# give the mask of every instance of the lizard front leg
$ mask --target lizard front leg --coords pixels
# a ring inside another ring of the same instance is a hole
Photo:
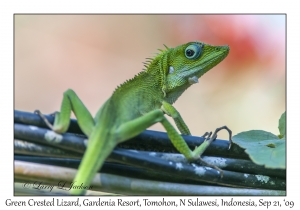
[[[161,109],[169,116],[173,118],[177,127],[181,133],[187,135],[191,135],[191,134],[187,126],[183,120],[180,114],[172,105],[165,101],[163,101],[162,104]],[[224,129],[228,131],[229,135],[229,143],[230,141],[229,150],[232,144],[232,133],[230,129],[226,126],[222,126],[222,127],[216,129],[213,135],[212,136],[212,132],[206,132],[202,137],[206,138],[207,140],[210,139],[210,143],[216,139],[217,137],[217,133],[222,130]],[[205,137],[208,136],[208,138]],[[211,139],[210,137],[211,135]]]
[[[163,100],[161,108],[168,116],[172,117],[177,127],[182,134],[187,135],[191,135],[191,134],[188,127],[183,120],[179,112],[170,104]]]
[[[181,136],[167,119],[164,115],[163,111],[159,109],[150,112],[140,117],[128,122],[122,124],[116,131],[116,138],[118,142],[122,142],[137,135],[155,123],[160,122],[166,130],[168,135],[172,143],[178,151],[182,154],[190,161],[199,159],[201,160],[200,156],[206,149],[211,142],[207,140],[211,138],[209,138],[205,141],[193,151],[189,148],[182,136]],[[184,132],[189,131],[184,129],[187,127],[182,118],[177,115],[177,123],[181,126],[180,129]],[[212,167],[219,171],[222,175],[222,170],[203,161],[207,165]],[[175,112],[177,112],[174,107]]]
[[[203,153],[208,147],[217,137],[217,133],[221,130],[225,129],[228,131],[229,135],[229,139],[230,143],[229,148],[230,149],[232,142],[232,133],[230,129],[229,130],[227,126],[222,126],[224,127],[217,128],[213,134],[212,136],[212,132],[207,132],[202,136],[206,139],[205,140],[202,144],[193,151],[193,157],[190,159],[194,159],[194,158],[198,159],[203,163],[208,166],[220,171],[222,176],[222,171],[221,169],[206,162],[200,157]],[[191,135],[190,131],[189,130],[178,111],[170,104],[165,101],[163,101],[161,109],[168,115],[173,118],[175,122],[177,127],[181,133],[187,135]],[[190,151],[187,150],[182,152],[182,154],[186,154]],[[170,126],[168,125],[166,124],[166,126]]]

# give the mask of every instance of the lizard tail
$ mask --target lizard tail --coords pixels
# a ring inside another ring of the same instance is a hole
[[[89,139],[88,145],[81,162],[77,173],[74,179],[71,188],[71,192],[70,190],[71,195],[84,195],[87,189],[93,190],[93,186],[91,184],[94,179],[100,179],[100,177],[95,175],[101,168],[104,162],[114,148],[115,146],[114,141],[105,137],[101,138],[106,135],[99,134],[101,130],[98,132],[93,132]]]

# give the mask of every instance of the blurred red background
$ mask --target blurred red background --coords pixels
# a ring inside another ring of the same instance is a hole
[[[209,131],[226,124],[235,134],[246,130],[259,129],[269,131],[278,134],[278,119],[285,110],[286,87],[285,50],[285,15],[279,15],[15,15],[15,109],[26,111],[33,111],[38,108],[44,113],[50,113],[59,110],[63,92],[69,88],[73,88],[93,115],[96,112],[118,85],[131,78],[141,70],[146,57],[154,56],[158,48],[164,48],[163,44],[172,47],[191,41],[197,40],[214,45],[221,45],[228,44],[230,48],[229,56],[215,68],[200,78],[199,84],[193,86],[182,95],[174,105],[180,113],[194,135],[202,135],[205,131]],[[164,131],[161,125],[154,125],[151,129]],[[219,138],[228,139],[226,132],[221,132]]]

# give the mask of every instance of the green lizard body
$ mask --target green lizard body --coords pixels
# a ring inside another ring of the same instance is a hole
[[[193,84],[198,82],[198,78],[222,61],[229,53],[229,46],[213,46],[199,42],[191,42],[174,48],[167,48],[154,58],[149,59],[145,65],[146,69],[138,74],[132,79],[119,86],[99,110],[94,118],[92,116],[74,92],[70,89],[65,92],[60,112],[56,114],[54,124],[52,128],[56,132],[61,133],[66,132],[69,126],[71,110],[74,112],[80,127],[89,140],[85,154],[79,167],[78,172],[74,180],[75,184],[89,185],[96,173],[102,166],[105,160],[117,144],[127,140],[137,135],[155,123],[160,122],[165,128],[170,139],[179,152],[181,152],[188,160],[195,160],[202,154],[204,149],[201,145],[193,151],[191,151],[181,136],[165,117],[164,114],[171,116],[174,120],[179,131],[183,134],[190,135],[190,131],[184,122],[179,113],[172,105],[185,90]],[[76,195],[85,194],[84,190],[76,189],[72,189],[71,194]]]

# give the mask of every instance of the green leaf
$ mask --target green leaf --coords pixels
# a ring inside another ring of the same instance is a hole
[[[278,124],[279,131],[280,133],[279,138],[281,138],[285,137],[286,133],[286,112],[284,112],[281,116],[279,120],[279,126]]]
[[[240,147],[245,148],[245,152],[250,155],[249,156],[254,163],[261,165],[265,165],[266,168],[279,169],[286,169],[286,157],[285,153],[286,149],[286,143],[285,138],[280,139],[275,135],[269,132],[264,131],[260,130],[252,130],[244,132],[238,134],[233,137],[233,142],[239,145]]]

